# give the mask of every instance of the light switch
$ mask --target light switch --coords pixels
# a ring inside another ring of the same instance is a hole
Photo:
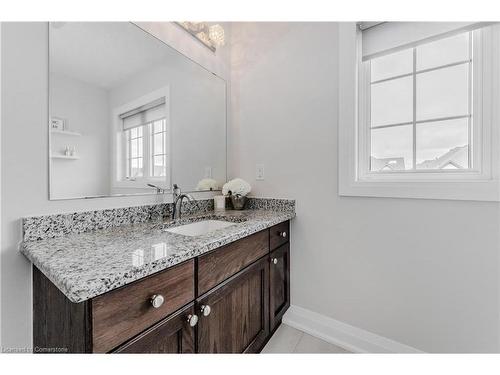
[[[262,164],[256,164],[256,180],[264,180],[264,165]]]

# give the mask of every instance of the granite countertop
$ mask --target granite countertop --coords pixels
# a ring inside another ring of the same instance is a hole
[[[192,215],[174,223],[157,221],[127,225],[77,234],[71,234],[54,238],[22,242],[21,252],[41,271],[74,303],[81,302],[165,269],[239,239],[295,217],[294,211],[274,211],[257,209],[253,210],[212,212]],[[167,232],[165,228],[203,219],[203,218],[233,221],[234,225],[199,236],[191,237]]]

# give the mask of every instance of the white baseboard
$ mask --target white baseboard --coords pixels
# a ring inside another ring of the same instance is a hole
[[[283,317],[283,323],[321,339],[355,353],[423,353],[420,350],[350,325],[311,311],[298,306],[292,305]]]

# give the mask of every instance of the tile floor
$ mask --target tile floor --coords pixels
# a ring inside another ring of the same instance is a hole
[[[262,353],[272,354],[273,353],[350,353],[350,352],[338,346],[329,343],[289,326],[282,324],[274,334],[262,351]]]

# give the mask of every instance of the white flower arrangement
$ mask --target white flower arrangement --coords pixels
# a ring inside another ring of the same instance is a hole
[[[244,180],[240,178],[237,178],[230,181],[223,185],[222,192],[222,194],[226,196],[230,194],[234,195],[238,195],[245,196],[250,193],[251,189],[251,187],[249,183]]]
[[[217,190],[219,189],[219,185],[216,180],[209,178],[204,178],[198,182],[197,189],[199,191],[210,191]]]

